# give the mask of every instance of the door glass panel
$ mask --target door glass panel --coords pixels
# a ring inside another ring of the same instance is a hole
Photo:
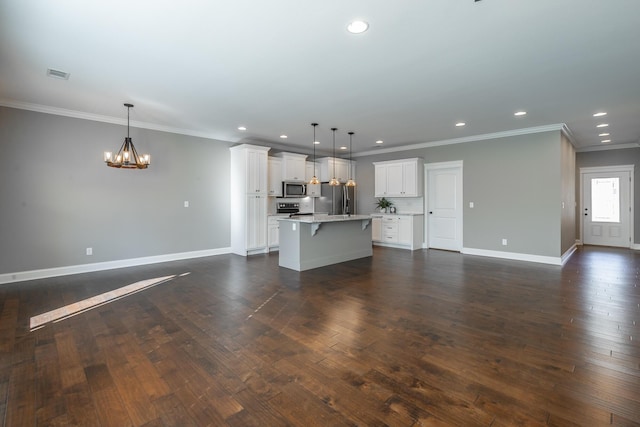
[[[591,199],[592,221],[597,222],[601,222],[620,223],[620,209],[619,178],[614,178],[595,178],[591,180]]]

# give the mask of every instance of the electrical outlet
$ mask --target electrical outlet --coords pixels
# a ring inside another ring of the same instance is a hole
[[[189,207],[189,201],[184,201],[184,207],[187,208]]]
[[[92,249],[93,248],[89,247],[87,248],[86,249],[86,254],[87,256],[91,256],[93,253],[92,254]]]
[[[469,202],[469,208],[474,208],[474,202]]]
[[[504,239],[503,237],[502,241],[502,245],[507,246],[507,239]]]

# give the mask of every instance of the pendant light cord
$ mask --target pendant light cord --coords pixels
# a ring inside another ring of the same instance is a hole
[[[313,148],[313,155],[314,171],[313,176],[315,179],[316,175],[316,151],[315,147],[316,143],[316,128],[318,125],[318,123],[312,123],[313,129],[313,142],[312,140]]]
[[[335,154],[335,130],[336,132],[337,128],[331,128],[331,129],[333,132],[333,178],[336,179],[335,174],[335,170],[336,164],[335,166],[336,161]]]

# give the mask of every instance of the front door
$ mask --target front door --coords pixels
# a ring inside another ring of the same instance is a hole
[[[630,235],[630,202],[631,172],[627,170],[604,169],[600,171],[591,171],[585,172],[581,170],[582,180],[582,220],[583,244],[623,247],[631,247]]]
[[[427,225],[427,240],[429,248],[462,251],[462,209],[463,205],[462,194],[462,162],[447,162],[446,163],[426,164],[427,176],[427,213],[426,217]]]

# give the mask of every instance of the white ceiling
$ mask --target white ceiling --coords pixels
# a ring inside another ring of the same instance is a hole
[[[131,111],[132,124],[231,141],[260,141],[290,145],[300,150],[311,150],[312,122],[318,122],[319,149],[331,149],[331,127],[338,127],[337,145],[348,143],[347,130],[355,130],[354,153],[374,151],[376,140],[384,140],[384,147],[467,138],[474,136],[565,123],[578,149],[586,150],[612,146],[637,146],[640,135],[640,0],[631,0],[349,0],[255,0],[197,1],[121,0],[99,1],[73,0],[0,0],[0,104],[120,123],[126,121],[125,101],[136,105]],[[345,31],[347,24],[356,18],[368,21],[370,30],[356,36]],[[71,73],[68,81],[45,76],[47,67]],[[611,143],[602,144],[597,123],[608,123]],[[609,114],[602,118],[591,117],[601,109]],[[527,110],[526,117],[513,117],[517,110]],[[239,124],[249,128],[245,133],[237,130]],[[465,127],[454,126],[459,121],[467,122]],[[286,142],[278,136],[288,134]]]

